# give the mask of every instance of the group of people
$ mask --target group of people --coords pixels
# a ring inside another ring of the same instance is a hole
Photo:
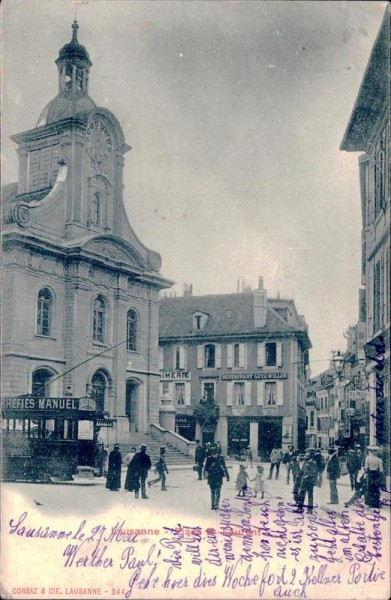
[[[166,482],[166,474],[168,474],[168,470],[165,457],[165,446],[160,447],[160,455],[155,465],[155,469],[158,477],[147,482],[148,473],[152,466],[150,457],[147,453],[147,446],[143,444],[137,452],[136,447],[132,447],[130,451],[125,457],[124,462],[127,467],[124,489],[129,492],[134,491],[135,498],[139,498],[139,493],[141,489],[141,499],[148,499],[146,491],[146,485],[151,486],[161,481],[161,491],[167,491]],[[106,484],[106,488],[112,491],[119,491],[121,484],[122,457],[119,444],[114,444],[114,449],[110,453],[108,459],[108,467]]]
[[[330,496],[329,505],[339,505],[339,497],[337,483],[341,475],[341,467],[337,447],[328,449],[328,457],[326,461],[320,449],[308,449],[303,455],[290,446],[282,460],[287,466],[287,484],[291,473],[293,478],[293,495],[298,511],[302,511],[307,499],[308,512],[312,512],[314,503],[314,487],[322,487],[324,471],[329,483]],[[383,477],[383,463],[378,454],[379,448],[375,446],[369,446],[367,455],[364,462],[361,447],[357,446],[348,450],[346,461],[346,466],[349,474],[351,488],[354,492],[353,496],[344,506],[349,506],[363,495],[366,506],[373,508],[380,508],[380,491],[384,484]],[[363,467],[363,473],[359,479],[359,473]]]

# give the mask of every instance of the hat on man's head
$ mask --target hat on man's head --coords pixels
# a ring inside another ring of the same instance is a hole
[[[367,449],[369,451],[378,451],[380,450],[379,446],[373,445],[372,446],[368,446]]]
[[[357,448],[361,448],[361,446],[358,442],[355,446]]]
[[[332,454],[336,453],[337,449],[338,448],[332,447],[328,449],[328,453],[331,454]]]
[[[147,449],[147,446],[145,444],[141,444],[140,449]]]
[[[120,448],[120,446],[117,442],[115,445],[114,443],[114,449],[119,448]]]

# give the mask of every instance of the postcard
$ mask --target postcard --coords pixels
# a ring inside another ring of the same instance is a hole
[[[390,594],[389,330],[390,318],[389,45],[390,14],[387,2],[167,0],[7,0],[3,1],[2,242],[3,252],[1,597],[19,600],[197,598],[385,600]]]

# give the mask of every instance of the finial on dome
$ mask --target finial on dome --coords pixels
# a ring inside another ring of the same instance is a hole
[[[75,19],[72,25],[73,32],[72,37],[72,43],[78,43],[77,36],[77,31],[79,28],[79,26],[76,20],[77,19]]]

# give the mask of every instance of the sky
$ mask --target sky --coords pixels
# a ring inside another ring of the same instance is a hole
[[[162,255],[162,274],[177,283],[173,289],[181,295],[184,283],[193,284],[193,295],[236,292],[238,278],[255,288],[261,275],[270,296],[294,298],[298,311],[305,316],[313,348],[310,353],[312,375],[327,368],[332,350],[347,347],[343,332],[357,322],[361,251],[361,220],[357,153],[343,153],[339,149],[387,3],[380,1],[236,1],[27,0],[4,0],[3,5],[3,108],[2,141],[3,184],[18,180],[18,166],[15,145],[8,137],[34,127],[43,108],[57,93],[57,70],[54,62],[61,47],[71,39],[71,24],[77,12],[79,42],[86,46],[93,64],[90,74],[89,93],[96,104],[114,112],[132,149],[126,156],[124,175],[124,201],[131,226],[144,244]]]

